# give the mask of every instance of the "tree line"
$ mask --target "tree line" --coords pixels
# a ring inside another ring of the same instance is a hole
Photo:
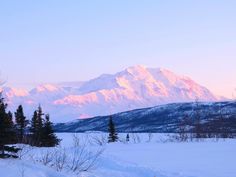
[[[31,120],[27,120],[26,116],[24,115],[23,106],[19,105],[16,111],[13,116],[13,112],[7,111],[7,104],[5,103],[1,93],[0,94],[0,158],[4,158],[13,157],[17,158],[16,154],[20,149],[10,145],[12,144],[28,144],[32,146],[43,147],[53,147],[59,144],[60,141],[55,134],[53,130],[52,125],[49,114],[44,114],[40,105],[36,111],[35,109],[33,116]]]
[[[186,115],[180,120],[179,121],[178,125],[177,134],[178,134],[176,138],[180,140],[180,141],[184,141],[196,139],[211,138],[235,138],[236,136],[236,120],[235,115],[231,114],[232,115],[224,113],[221,107],[219,107],[219,110],[216,110],[217,114],[213,115],[215,116],[206,113],[202,114],[200,110],[198,102],[196,102],[195,111],[194,109],[193,114],[192,116]],[[207,118],[203,119],[203,114],[207,114]]]

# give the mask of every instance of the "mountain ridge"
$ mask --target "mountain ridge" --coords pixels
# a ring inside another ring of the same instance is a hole
[[[156,133],[174,133],[178,132],[179,128],[179,124],[186,116],[190,120],[195,120],[198,115],[200,119],[202,124],[212,121],[216,121],[223,117],[225,118],[224,121],[227,122],[228,126],[232,132],[236,133],[236,101],[226,101],[222,102],[203,102],[177,103],[173,103],[146,108],[127,111],[111,115],[99,116],[88,119],[78,120],[74,120],[70,122],[63,123],[59,123],[54,125],[54,130],[58,132],[89,132],[95,131],[108,132],[108,123],[111,116],[115,124],[117,132],[129,133],[134,132],[141,132],[145,133],[149,132]]]
[[[40,104],[45,110],[45,111],[50,113],[53,121],[58,122],[64,122],[80,118],[86,118],[116,113],[136,109],[176,102],[189,102],[193,101],[197,98],[201,101],[217,101],[218,97],[211,93],[207,88],[200,85],[188,77],[184,76],[178,75],[164,68],[150,68],[140,65],[127,68],[125,70],[112,74],[104,74],[96,78],[83,82],[70,82],[58,84],[48,84],[40,85],[29,91],[12,88],[3,88],[5,96],[9,104],[10,108],[14,110],[19,104],[21,104],[26,107],[32,107],[25,110],[30,117],[33,110]]]

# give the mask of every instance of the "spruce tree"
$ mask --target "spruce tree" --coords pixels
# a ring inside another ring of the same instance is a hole
[[[16,132],[15,126],[13,120],[13,114],[9,111],[7,114],[7,116],[6,123],[9,129],[9,133],[8,137],[9,139],[9,143],[13,144],[16,143],[17,143]]]
[[[40,105],[38,108],[39,109],[35,111],[31,121],[31,127],[30,129],[32,142],[31,144],[35,146],[46,147],[53,147],[59,144],[60,140],[58,139],[54,133],[50,119],[49,115],[47,114],[44,119],[43,114],[44,116],[44,114]]]
[[[11,127],[11,131],[12,131],[16,130],[14,129],[13,116],[11,112],[9,111],[8,111],[7,115],[6,119],[7,118],[6,120],[9,127]]]
[[[112,117],[110,117],[108,127],[109,136],[108,139],[108,143],[117,142],[118,140],[118,136],[116,132],[115,126],[113,122]]]
[[[34,112],[33,116],[31,120],[31,124],[30,129],[31,135],[33,138],[36,137],[37,127],[37,118],[38,116],[37,111],[34,111]]]
[[[30,129],[32,142],[31,144],[35,146],[41,146],[42,142],[42,135],[43,131],[42,133],[43,127],[43,121],[42,114],[43,116],[41,105],[40,107],[39,105],[38,110],[35,111],[31,121],[31,127]]]
[[[43,126],[42,135],[42,146],[45,147],[53,147],[59,144],[59,140],[54,133],[52,126],[52,122],[50,121],[50,117],[48,113],[45,118],[45,122]]]
[[[129,132],[126,137],[126,142],[129,142],[130,140]]]
[[[25,134],[25,129],[27,125],[28,121],[27,121],[25,116],[24,115],[23,108],[21,104],[17,109],[15,113],[15,119],[16,125],[17,135],[19,143],[22,143],[23,142],[24,132]]]
[[[5,154],[4,147],[7,142],[8,139],[7,138],[8,135],[6,134],[8,133],[7,130],[8,128],[6,124],[7,115],[6,110],[7,106],[4,102],[4,100],[1,96],[1,93],[0,95],[0,146],[1,156],[3,157]]]
[[[6,113],[7,104],[4,103],[4,98],[3,100],[2,96],[0,92],[0,158],[14,157],[18,157],[16,156],[8,153],[15,153],[19,151],[17,148],[8,146],[8,144],[12,144],[15,143],[15,131],[13,122],[12,117],[12,113],[10,112]]]
[[[44,114],[42,110],[41,106],[39,106],[37,111],[38,115],[37,120],[39,131],[42,131],[43,123],[43,117],[42,117]]]

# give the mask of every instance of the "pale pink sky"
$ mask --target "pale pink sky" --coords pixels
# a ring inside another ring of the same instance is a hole
[[[112,1],[108,0],[94,1],[79,1],[75,0],[67,1],[49,1],[45,0],[37,1],[21,1],[13,0],[1,2],[0,11],[1,33],[0,48],[0,70],[3,77],[7,79],[9,85],[24,86],[41,83],[49,82],[72,81],[88,80],[103,73],[114,73],[130,66],[141,64],[151,67],[164,67],[177,73],[186,75],[213,91],[214,93],[232,98],[232,94],[236,94],[236,20],[236,0],[223,1],[207,0],[189,1],[185,0],[173,1],[150,0],[146,1],[126,0]]]

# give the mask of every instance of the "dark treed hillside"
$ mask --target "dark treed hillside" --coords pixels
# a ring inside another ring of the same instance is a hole
[[[179,123],[186,116],[190,118],[194,119],[196,112],[200,113],[201,124],[212,125],[209,122],[220,119],[220,117],[224,117],[224,124],[230,128],[230,131],[236,132],[236,102],[218,102],[214,103],[199,103],[197,107],[195,103],[180,103],[164,105],[155,107],[135,110],[116,114],[112,115],[114,122],[116,126],[117,132],[159,132],[163,133],[170,132],[177,132]],[[88,119],[79,120],[71,122],[58,124],[54,126],[55,131],[60,132],[74,132],[97,131],[102,131],[107,132],[107,122],[109,122],[109,116],[101,116]]]

